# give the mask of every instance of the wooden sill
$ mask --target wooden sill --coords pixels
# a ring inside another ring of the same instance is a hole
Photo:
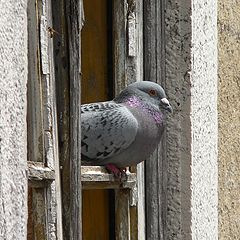
[[[122,182],[114,178],[113,174],[109,174],[105,168],[106,167],[96,166],[81,166],[81,173],[82,185],[83,189],[114,189],[125,188],[129,188],[131,189],[135,187],[136,183],[136,173],[132,173],[127,170],[126,175],[127,173],[127,179],[122,180]]]
[[[82,189],[124,189],[128,191],[129,191],[129,202],[130,206],[136,206],[138,197],[137,188],[137,177],[136,173],[132,173],[127,170],[126,175],[127,173],[127,179],[123,181],[120,181],[114,178],[113,174],[109,174],[105,168],[106,167],[96,166],[81,166],[81,171]]]
[[[82,188],[85,189],[130,189],[135,191],[136,187],[136,173],[132,173],[128,169],[126,173],[127,178],[120,181],[116,179],[113,175],[108,173],[105,167],[99,166],[81,166],[81,172]],[[45,187],[55,179],[55,171],[45,166],[42,162],[38,162],[28,161],[28,177],[29,183],[31,187]]]

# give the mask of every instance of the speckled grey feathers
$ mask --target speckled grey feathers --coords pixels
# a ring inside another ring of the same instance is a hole
[[[120,167],[124,167],[139,163],[149,156],[157,146],[161,138],[164,128],[165,114],[171,111],[171,107],[166,98],[164,90],[156,83],[146,81],[132,84],[124,90],[112,101],[87,104],[81,106],[82,156],[83,163],[91,165],[105,165],[110,163]]]
[[[118,153],[129,146],[134,140],[136,136],[138,125],[137,121],[132,114],[126,107],[116,103],[112,102],[103,102],[101,103],[87,104],[82,107],[82,147],[82,154],[87,157],[91,159],[101,159],[108,158]]]

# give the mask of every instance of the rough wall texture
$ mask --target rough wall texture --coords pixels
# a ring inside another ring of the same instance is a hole
[[[219,137],[219,240],[239,239],[240,233],[240,223],[239,219],[240,213],[240,197],[239,193],[240,181],[240,73],[240,34],[239,36],[240,30],[240,6],[238,1],[232,0],[225,1],[223,0],[218,0],[218,35],[219,39],[218,48],[218,69],[219,73],[218,102]]]
[[[217,197],[217,14],[217,9],[216,0],[186,0],[182,1],[176,0],[168,0],[166,3],[166,83],[167,93],[174,108],[174,115],[169,121],[169,125],[167,133],[168,177],[167,200],[168,204],[167,221],[167,239],[203,239],[217,239],[218,234]]]
[[[218,131],[217,126],[217,1],[201,0],[194,0],[192,6],[192,29],[193,33],[192,40],[192,88],[191,92],[192,98],[191,111],[192,133],[192,182],[191,186],[192,192],[192,233],[193,239],[218,239],[218,214],[217,209],[218,201],[217,188],[218,190],[217,154]]]
[[[165,29],[166,33],[166,86],[167,94],[173,107],[174,112],[169,121],[169,125],[167,129],[167,158],[168,162],[167,185],[167,231],[166,235],[168,240],[191,239],[191,192],[190,188],[191,176],[191,135],[190,106],[191,102],[190,93],[191,86],[190,81],[189,72],[191,68],[191,39],[192,35],[191,28],[191,1],[168,0],[166,3]]]
[[[27,167],[26,124],[26,93],[27,71],[27,59],[26,6],[26,0],[11,0],[7,1],[0,1],[0,239],[26,239],[27,203],[27,179],[26,172]]]

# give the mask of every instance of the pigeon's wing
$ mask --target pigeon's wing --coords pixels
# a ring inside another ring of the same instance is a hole
[[[104,102],[100,103],[87,104],[82,105],[81,110],[81,136],[82,140],[81,144],[82,148],[81,152],[84,157],[89,160],[99,160],[111,157],[112,156],[118,154],[129,146],[135,139],[137,132],[138,126],[138,122],[129,110],[124,106],[120,104],[113,102]]]

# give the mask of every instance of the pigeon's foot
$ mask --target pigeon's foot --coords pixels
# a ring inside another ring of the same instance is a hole
[[[106,167],[107,170],[114,175],[114,177],[121,181],[122,183],[122,181],[126,181],[127,179],[126,168],[119,168],[114,165],[115,164],[107,164]]]

